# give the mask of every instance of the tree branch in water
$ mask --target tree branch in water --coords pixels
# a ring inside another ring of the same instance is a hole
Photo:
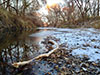
[[[34,60],[37,60],[44,57],[48,57],[58,49],[59,47],[58,43],[53,40],[49,40],[49,42],[54,43],[52,44],[56,45],[56,48],[55,48],[47,53],[41,54],[38,56],[34,58],[27,61],[20,62],[16,62],[12,64],[14,67],[19,68],[19,66],[22,66],[28,64]]]

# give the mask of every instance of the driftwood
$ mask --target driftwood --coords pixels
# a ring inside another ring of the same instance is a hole
[[[20,62],[16,62],[12,64],[14,67],[19,68],[19,66],[25,65],[28,64],[34,60],[36,60],[44,57],[48,57],[59,48],[59,45],[57,44],[58,43],[53,40],[49,40],[49,42],[54,43],[52,44],[56,45],[56,48],[55,48],[47,53],[41,54],[38,56],[34,58],[27,61]]]

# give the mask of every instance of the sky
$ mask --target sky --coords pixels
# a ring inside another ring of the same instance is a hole
[[[65,3],[64,0],[46,0],[47,2],[47,4],[42,4],[42,1],[40,0],[38,0],[39,2],[42,6],[38,11],[40,14],[44,15],[48,15],[48,10],[46,9],[46,5],[53,6],[51,5],[56,4],[63,5]]]

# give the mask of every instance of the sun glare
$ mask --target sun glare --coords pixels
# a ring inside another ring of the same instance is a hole
[[[65,3],[64,0],[46,0],[47,2],[48,3],[44,5],[46,6],[42,6],[42,8],[37,11],[43,15],[48,15],[48,11],[52,8],[58,8],[59,5],[60,7],[61,3],[63,5]]]
[[[37,12],[41,14],[41,16],[46,16],[49,15],[49,10],[56,8],[55,9],[59,9],[59,7],[62,7],[62,5],[64,5],[65,2],[64,2],[64,0],[46,0],[47,3],[46,4],[44,4],[44,6],[41,7]],[[44,18],[42,19],[43,22],[47,22],[47,19],[44,19]],[[44,24],[46,26],[48,25],[46,23]],[[41,3],[43,3],[41,2]],[[40,0],[41,1],[41,0]],[[43,4],[42,4],[43,5]]]
[[[51,9],[57,8],[55,9],[59,9],[60,5],[64,4],[64,1],[62,0],[47,0],[46,8],[49,12]]]
[[[50,6],[52,6],[54,4],[64,3],[64,1],[62,0],[47,0],[47,4]]]

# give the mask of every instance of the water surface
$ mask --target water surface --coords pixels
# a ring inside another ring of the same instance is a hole
[[[51,72],[52,75],[57,75],[57,71],[53,68],[55,64],[53,63],[52,62],[52,67],[47,61],[43,61],[43,60],[35,62],[35,66],[34,63],[33,63],[27,66],[27,68],[16,69],[11,66],[10,64],[14,62],[26,60],[30,59],[37,56],[45,51],[45,48],[43,44],[41,44],[41,41],[48,36],[51,36],[56,38],[59,39],[59,45],[64,44],[63,48],[64,47],[67,50],[71,50],[73,56],[78,55],[76,56],[83,57],[85,55],[87,55],[89,57],[89,61],[96,61],[100,60],[100,31],[99,29],[89,28],[72,29],[54,28],[46,28],[40,27],[42,28],[38,28],[37,31],[25,32],[4,33],[0,33],[0,75],[15,75],[19,74],[26,75],[43,75],[48,72]]]

